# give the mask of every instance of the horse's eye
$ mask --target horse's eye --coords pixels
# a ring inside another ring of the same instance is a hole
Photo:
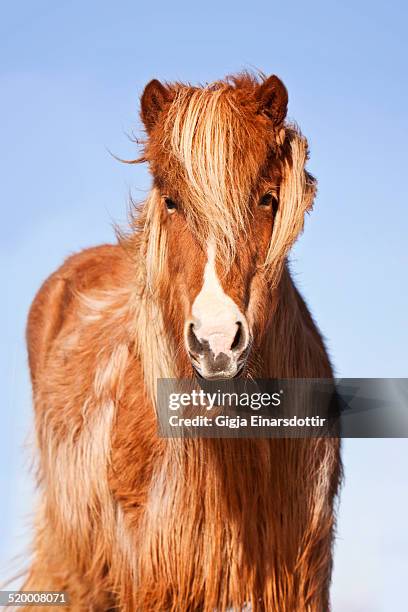
[[[174,213],[177,209],[178,208],[176,203],[170,198],[169,197],[165,197],[164,200],[166,207],[167,211],[170,213]]]
[[[276,196],[270,193],[265,193],[261,198],[259,202],[259,206],[266,208],[272,208],[274,212],[276,212],[278,204],[278,200]]]

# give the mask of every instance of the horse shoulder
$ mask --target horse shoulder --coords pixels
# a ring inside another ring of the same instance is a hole
[[[47,355],[52,345],[64,327],[68,317],[76,317],[76,297],[77,292],[85,293],[94,290],[102,289],[113,286],[116,272],[123,263],[124,256],[121,248],[116,245],[102,245],[97,247],[87,249],[71,256],[64,262],[62,266],[47,278],[35,296],[29,311],[26,333],[30,372],[34,387],[39,373]]]

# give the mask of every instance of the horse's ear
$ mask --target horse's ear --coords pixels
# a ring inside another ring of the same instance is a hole
[[[169,89],[156,79],[154,79],[147,84],[141,98],[141,117],[147,131],[149,134],[155,125],[160,114],[164,107],[171,99],[171,93]]]
[[[275,127],[277,128],[281,127],[286,117],[288,101],[288,93],[286,88],[282,81],[277,76],[272,75],[259,85],[256,91],[256,97],[259,104],[259,111],[268,116],[272,121]]]

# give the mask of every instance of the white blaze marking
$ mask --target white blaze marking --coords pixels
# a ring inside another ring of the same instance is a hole
[[[224,291],[217,275],[215,263],[216,259],[216,251],[214,243],[210,240],[207,250],[208,257],[204,272],[203,285],[192,306],[192,313],[197,337],[201,340],[207,341],[215,356],[221,353],[231,355],[231,347],[238,329],[237,322],[242,322],[244,317],[237,305]]]

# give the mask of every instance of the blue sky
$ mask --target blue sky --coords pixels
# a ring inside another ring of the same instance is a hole
[[[313,213],[308,217],[305,232],[292,254],[292,266],[298,284],[325,336],[338,374],[347,377],[406,376],[408,332],[407,251],[407,105],[407,9],[403,2],[213,2],[92,2],[39,0],[35,3],[18,1],[3,7],[0,28],[0,102],[1,134],[0,197],[2,214],[1,253],[3,288],[0,369],[4,392],[1,416],[0,484],[4,493],[0,529],[1,575],[9,573],[8,559],[26,547],[34,498],[29,477],[31,412],[23,329],[29,304],[42,280],[71,253],[89,245],[113,240],[112,222],[125,223],[128,193],[141,200],[150,186],[147,168],[121,165],[108,154],[108,149],[123,158],[137,155],[126,134],[139,133],[138,100],[145,84],[153,77],[204,83],[246,67],[280,75],[290,91],[289,116],[297,121],[311,144],[310,170],[319,179],[319,193]],[[404,551],[408,548],[407,441],[350,440],[345,442],[346,482],[340,508],[333,595],[335,612],[380,612],[402,608],[402,583],[408,572]]]

